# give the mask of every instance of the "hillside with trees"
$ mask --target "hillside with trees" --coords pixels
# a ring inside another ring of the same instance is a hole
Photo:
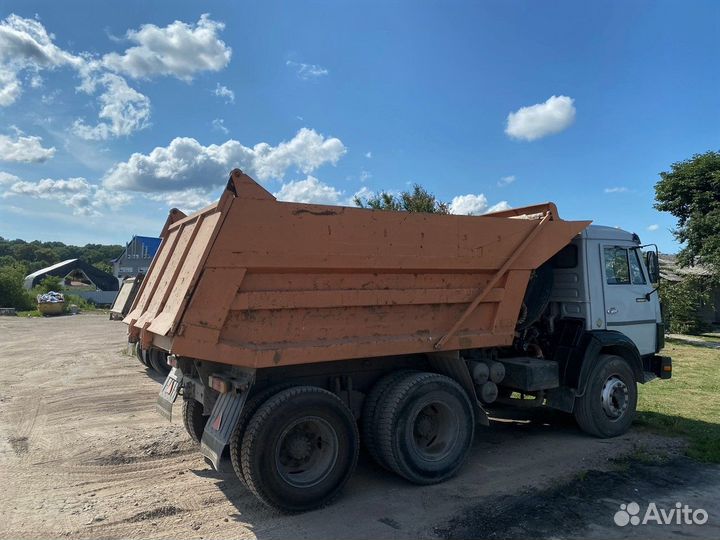
[[[61,242],[48,242],[34,241],[28,242],[20,239],[10,240],[0,237],[0,307],[13,307],[17,309],[31,309],[33,302],[31,297],[23,287],[23,280],[26,275],[35,271],[68,259],[81,259],[104,271],[111,273],[113,268],[109,261],[117,257],[123,252],[124,246],[118,245],[87,244],[83,246],[67,245]]]

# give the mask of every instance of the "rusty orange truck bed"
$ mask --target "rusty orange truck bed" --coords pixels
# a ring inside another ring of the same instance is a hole
[[[655,355],[661,323],[645,320],[606,324],[604,301],[650,310],[658,306],[650,284],[654,274],[641,262],[637,236],[606,227],[589,234],[589,221],[564,221],[552,202],[478,217],[377,211],[366,209],[280,202],[243,172],[234,170],[218,203],[189,216],[172,209],[162,232],[162,242],[125,322],[140,359],[160,371],[171,368],[157,402],[159,412],[170,418],[177,396],[182,395],[182,417],[188,432],[214,467],[221,468],[228,449],[234,471],[262,502],[284,511],[303,511],[325,504],[338,494],[354,470],[361,441],[375,461],[413,483],[428,484],[444,481],[458,471],[469,452],[476,424],[489,424],[485,407],[497,403],[552,407],[574,413],[582,429],[597,436],[610,437],[627,431],[635,411],[637,382],[647,381],[647,373],[669,377],[669,360]],[[608,288],[606,283],[630,283],[629,260],[634,280],[645,279],[643,288]],[[635,301],[647,288],[646,303]]]
[[[510,345],[530,274],[586,227],[589,221],[561,221],[553,203],[483,216],[464,216],[379,212],[364,209],[280,202],[246,175],[236,170],[219,202],[189,217],[173,210],[162,234],[162,243],[130,313],[125,317],[132,337],[137,336],[145,347],[155,346],[181,356],[255,368],[401,354]]]

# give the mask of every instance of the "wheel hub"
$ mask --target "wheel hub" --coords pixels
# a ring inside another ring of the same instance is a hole
[[[618,419],[623,416],[629,405],[629,391],[627,385],[620,379],[614,375],[606,380],[603,386],[601,396],[601,401],[603,410],[608,417],[612,419]]]
[[[288,453],[290,457],[296,460],[305,460],[310,456],[311,450],[311,442],[307,436],[299,435],[295,435],[288,443]]]

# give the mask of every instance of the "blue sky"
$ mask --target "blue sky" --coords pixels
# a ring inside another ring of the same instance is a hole
[[[671,163],[720,146],[719,4],[715,2],[441,2],[77,2],[67,3],[0,1],[0,237],[123,244],[134,234],[157,235],[171,206],[191,210],[216,199],[230,169],[238,165],[282,199],[347,205],[355,193],[403,189],[414,182],[424,185],[462,214],[553,200],[565,219],[585,219],[638,232],[644,242],[657,242],[663,251],[675,251],[672,217],[652,210],[654,182]]]

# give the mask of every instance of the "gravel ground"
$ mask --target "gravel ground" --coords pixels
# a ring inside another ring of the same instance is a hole
[[[97,314],[35,319],[0,317],[0,483],[4,491],[0,504],[0,538],[8,538],[336,538],[539,537],[606,536],[616,537],[642,533],[644,526],[619,528],[612,523],[613,512],[640,488],[639,502],[682,500],[711,513],[709,525],[678,531],[692,536],[718,537],[719,468],[701,465],[680,458],[682,442],[635,430],[615,440],[599,440],[584,435],[563,415],[538,412],[514,416],[501,413],[491,427],[479,429],[469,462],[456,478],[438,486],[415,487],[373,465],[364,455],[342,497],[328,508],[296,516],[283,516],[265,508],[230,474],[213,472],[204,462],[177,419],[171,425],[154,412],[154,401],[162,383],[133,358],[124,355],[125,326]],[[647,448],[667,456],[663,464],[636,464],[617,460],[640,449]],[[673,529],[668,527],[644,535],[659,536]],[[556,526],[539,526],[545,514]]]

